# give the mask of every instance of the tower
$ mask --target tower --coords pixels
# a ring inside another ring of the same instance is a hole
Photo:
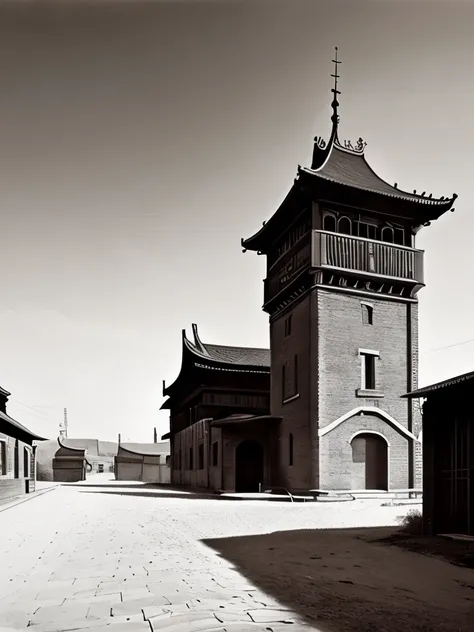
[[[355,143],[339,141],[338,61],[336,48],[330,141],[315,138],[311,167],[298,167],[297,177],[282,204],[257,233],[242,242],[243,248],[267,256],[263,309],[269,314],[271,357],[271,414],[283,418],[279,428],[279,483],[294,491],[313,489],[344,490],[396,490],[421,486],[420,452],[416,445],[422,422],[412,403],[399,396],[416,388],[418,371],[418,292],[423,286],[423,252],[415,247],[416,232],[451,209],[456,196],[438,199],[430,195],[405,192],[379,178],[365,159],[365,143],[361,138]]]

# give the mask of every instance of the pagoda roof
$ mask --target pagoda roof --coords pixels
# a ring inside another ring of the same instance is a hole
[[[333,113],[331,117],[332,129],[328,143],[318,136],[314,140],[314,146],[311,167],[298,167],[296,179],[290,191],[278,209],[259,231],[249,238],[241,241],[243,249],[260,251],[275,239],[270,236],[276,228],[276,236],[284,228],[281,215],[289,216],[289,223],[296,219],[298,207],[298,197],[303,195],[306,200],[329,199],[335,192],[334,186],[341,192],[347,191],[360,199],[360,193],[374,200],[374,195],[379,201],[389,198],[393,201],[391,207],[404,208],[404,212],[419,225],[438,218],[451,208],[457,196],[435,198],[430,194],[404,191],[395,184],[391,185],[379,176],[368,163],[365,156],[366,144],[360,137],[354,146],[350,141],[340,142],[339,137],[338,97],[340,93],[337,87],[337,66],[339,62],[336,54],[335,84],[332,90],[334,97],[332,104]]]
[[[456,194],[449,198],[434,198],[430,195],[413,193],[401,190],[395,185],[389,184],[378,175],[367,162],[361,140],[359,142],[360,150],[351,149],[342,146],[336,136],[328,158],[321,167],[315,169],[298,167],[298,174],[303,173],[318,179],[382,195],[417,204],[441,207],[444,211],[449,209],[456,198]]]
[[[193,342],[187,338],[185,329],[182,333],[182,357],[180,373],[174,382],[167,387],[163,384],[163,396],[170,397],[178,385],[185,379],[189,369],[195,368],[208,370],[240,372],[269,373],[270,369],[270,350],[265,348],[259,348],[218,345],[201,342],[196,324],[192,324],[193,336]],[[160,408],[169,408],[168,400]]]

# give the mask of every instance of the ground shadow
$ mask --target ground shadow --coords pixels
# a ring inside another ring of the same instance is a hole
[[[99,483],[95,484],[92,480],[88,483],[81,482],[79,483],[70,483],[67,485],[71,487],[100,488],[116,489],[129,488],[137,489],[150,488],[161,488],[159,485],[150,483],[130,482],[121,483],[120,481],[116,482],[114,478],[114,484],[108,483]]]
[[[119,496],[128,496],[154,498],[173,499],[179,499],[184,501],[197,500],[203,500],[203,499],[219,501],[219,500],[236,501],[240,501],[244,499],[237,497],[225,497],[220,495],[193,493],[179,493],[173,490],[169,492],[161,491],[155,487],[155,491],[140,491],[144,488],[140,487],[135,491],[128,491],[118,487],[115,491],[110,485],[107,490],[85,489],[88,487],[93,487],[85,484],[79,493],[92,494],[105,494]]]
[[[472,614],[474,606],[474,586],[469,586],[467,578],[472,571],[456,567],[447,563],[381,543],[382,539],[390,537],[394,532],[393,528],[309,530],[279,532],[263,535],[207,540],[203,542],[232,564],[236,570],[261,590],[295,612],[308,623],[326,632],[376,632],[431,632],[440,628],[445,632],[467,632],[472,629]]]
[[[463,567],[474,569],[474,540],[453,539],[441,536],[431,536],[413,535],[399,532],[374,540],[382,544],[394,545],[409,551],[421,554],[440,558],[448,561],[453,564]]]

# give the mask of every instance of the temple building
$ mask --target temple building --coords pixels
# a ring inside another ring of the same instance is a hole
[[[170,432],[161,439],[171,438],[171,483],[175,484],[221,491],[256,492],[269,486],[277,474],[278,468],[275,458],[278,452],[276,441],[278,436],[276,429],[282,419],[270,415],[270,353],[268,349],[232,347],[203,343],[199,336],[197,325],[192,324],[193,341],[187,339],[185,329],[182,333],[182,358],[180,372],[175,381],[167,387],[163,382],[163,395],[167,398],[161,408],[170,410]]]
[[[298,167],[296,179],[284,201],[258,232],[242,242],[242,248],[266,256],[267,271],[264,286],[264,311],[269,314],[271,369],[271,417],[282,421],[275,427],[278,484],[293,491],[316,490],[410,490],[421,487],[421,452],[418,438],[421,431],[421,416],[412,399],[400,396],[417,388],[418,366],[418,291],[424,287],[424,252],[416,248],[416,233],[452,209],[456,196],[436,198],[430,194],[404,191],[380,178],[365,159],[365,141],[342,142],[339,135],[338,64],[336,49],[332,110],[332,129],[328,143],[316,137],[311,167]]]

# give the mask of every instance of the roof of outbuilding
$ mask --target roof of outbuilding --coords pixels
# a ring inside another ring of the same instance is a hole
[[[440,382],[417,389],[401,396],[407,398],[418,398],[425,397],[432,393],[440,391],[468,381],[474,380],[474,371],[472,371]]]
[[[120,448],[129,452],[136,454],[150,456],[164,454],[169,454],[170,450],[170,441],[162,441],[164,442],[152,443],[120,443]]]

